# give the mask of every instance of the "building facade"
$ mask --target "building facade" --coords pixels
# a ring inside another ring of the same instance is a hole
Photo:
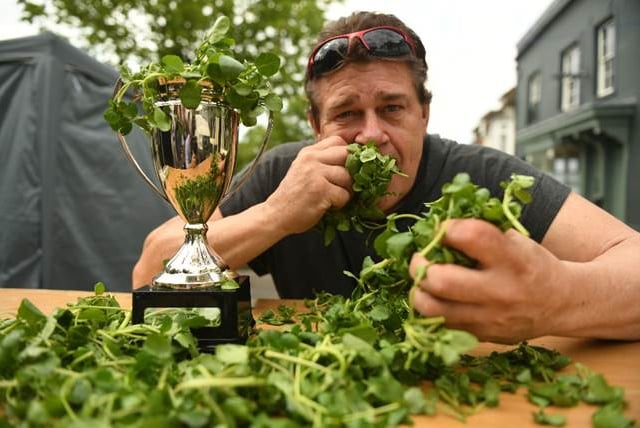
[[[569,185],[576,191],[640,231],[640,109],[638,105],[640,97],[640,0],[555,0],[518,43],[517,66],[518,77],[516,101],[516,154]]]
[[[501,105],[499,109],[488,112],[481,118],[478,125],[474,130],[474,143],[489,147],[511,154],[515,154],[515,97],[516,89],[514,88],[504,94],[500,99]]]

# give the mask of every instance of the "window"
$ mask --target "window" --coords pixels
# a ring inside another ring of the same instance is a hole
[[[561,62],[562,66],[561,104],[561,111],[567,111],[572,110],[578,106],[580,101],[580,51],[577,45],[568,49],[563,53]]]
[[[530,77],[528,82],[527,109],[527,123],[533,123],[539,119],[539,113],[541,98],[542,91],[541,90],[541,77],[539,72],[536,72]]]
[[[610,19],[598,27],[597,34],[597,96],[602,97],[611,94],[614,90],[614,69],[615,47],[615,28],[613,19]]]

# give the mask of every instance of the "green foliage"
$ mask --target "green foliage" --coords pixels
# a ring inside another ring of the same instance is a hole
[[[347,146],[348,154],[345,163],[345,167],[351,176],[353,181],[352,187],[353,195],[351,199],[342,209],[328,212],[324,215],[317,227],[322,231],[325,245],[329,245],[335,237],[337,231],[345,232],[353,229],[361,233],[366,228],[372,228],[378,226],[374,221],[384,219],[384,213],[376,205],[382,197],[389,194],[387,189],[394,173],[403,175],[398,168],[395,159],[390,156],[381,154],[374,142],[370,142],[365,145],[354,143]]]
[[[294,307],[290,307],[282,304],[277,307],[276,311],[269,309],[263,311],[259,319],[260,322],[266,324],[279,326],[277,325],[291,324],[295,322],[294,318],[296,311]]]
[[[280,58],[272,53],[262,52],[256,62],[237,61],[231,48],[236,42],[227,36],[230,26],[230,19],[222,15],[215,22],[196,51],[196,56],[193,62],[185,63],[177,55],[167,55],[162,58],[160,63],[152,62],[134,74],[124,65],[120,70],[122,85],[109,103],[109,107],[104,115],[105,119],[114,130],[124,134],[130,132],[133,122],[149,134],[155,129],[166,132],[171,128],[170,119],[166,111],[169,107],[159,106],[158,101],[166,101],[178,97],[186,108],[196,109],[203,99],[226,105],[238,111],[243,123],[248,126],[255,125],[260,114],[266,111],[278,111],[283,107],[279,97],[273,93],[268,78],[277,72],[280,66]],[[134,100],[128,103],[125,98],[131,88],[135,91]],[[141,98],[143,114],[138,115],[137,98]]]
[[[257,63],[263,63],[259,60],[261,52],[272,52],[280,58],[282,66],[279,73],[270,80],[277,95],[285,101],[282,112],[275,116],[271,144],[308,139],[312,135],[305,116],[307,106],[302,85],[306,63],[306,59],[324,22],[324,12],[328,4],[340,0],[291,0],[240,2],[229,0],[185,0],[178,2],[171,0],[156,0],[151,7],[148,2],[125,0],[58,0],[52,3],[41,0],[17,0],[24,6],[23,19],[39,25],[45,29],[57,24],[73,29],[83,40],[82,47],[98,57],[115,65],[157,62],[167,55],[176,55],[186,62],[195,60],[193,49],[211,26],[215,16],[226,15],[232,22],[228,35],[238,43],[234,48],[235,57],[240,62],[252,59]],[[264,132],[262,125],[251,128],[243,137],[237,164],[242,165],[254,157]]]

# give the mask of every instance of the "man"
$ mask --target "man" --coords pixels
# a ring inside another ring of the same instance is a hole
[[[490,224],[477,220],[460,220],[449,223],[445,243],[480,261],[478,270],[452,265],[432,265],[414,298],[415,309],[426,315],[445,315],[449,326],[466,329],[484,340],[512,342],[547,334],[626,339],[640,339],[640,291],[640,235],[596,206],[520,160],[483,147],[460,145],[426,133],[429,116],[430,93],[425,89],[427,67],[424,47],[417,35],[394,16],[361,12],[327,25],[310,57],[305,88],[310,102],[309,119],[316,136],[316,144],[295,143],[278,146],[267,154],[251,179],[214,214],[208,234],[210,242],[230,267],[236,268],[247,263],[259,274],[271,272],[281,297],[298,298],[311,296],[314,289],[349,295],[354,284],[342,271],[359,272],[364,256],[373,253],[367,236],[354,232],[340,233],[329,247],[323,247],[321,234],[313,229],[326,211],[343,207],[350,198],[351,179],[344,167],[347,143],[375,141],[381,152],[395,157],[406,178],[395,175],[389,187],[392,194],[381,201],[380,207],[387,212],[423,212],[425,202],[437,199],[441,186],[459,172],[468,171],[473,181],[498,194],[500,181],[508,179],[512,171],[536,177],[532,204],[526,207],[521,220],[531,233],[531,240],[514,232],[502,233]],[[182,221],[176,217],[149,234],[133,276],[134,286],[144,285],[161,269],[161,261],[171,256],[183,240]],[[412,274],[427,261],[415,255],[410,266]]]

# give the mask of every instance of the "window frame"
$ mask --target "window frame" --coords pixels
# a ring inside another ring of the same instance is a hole
[[[540,71],[537,70],[531,73],[527,81],[527,124],[533,123],[539,120],[541,100],[542,96],[542,77]]]
[[[615,68],[616,46],[616,30],[614,18],[610,17],[597,26],[596,31],[596,96],[599,98],[612,94],[615,90]],[[611,35],[609,39],[605,40],[607,34]],[[607,72],[607,64],[610,68]]]
[[[560,98],[560,111],[567,112],[575,109],[580,105],[581,91],[581,52],[579,44],[573,43],[562,51],[560,62],[561,71]]]

